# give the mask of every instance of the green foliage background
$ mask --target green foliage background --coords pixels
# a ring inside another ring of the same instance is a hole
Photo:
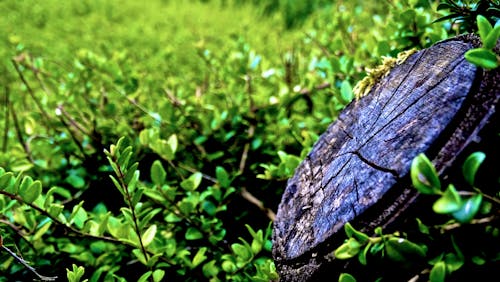
[[[69,281],[79,281],[81,274],[90,281],[154,281],[169,280],[204,281],[267,281],[278,278],[271,257],[270,225],[287,180],[318,137],[353,98],[352,88],[365,74],[365,69],[377,65],[383,56],[392,56],[411,48],[423,48],[457,33],[459,28],[446,22],[432,23],[446,12],[436,12],[437,1],[267,1],[178,1],[154,0],[143,3],[139,1],[16,1],[0,0],[0,31],[1,84],[0,197],[0,227],[4,245],[29,262],[40,274],[65,278],[67,268]],[[34,274],[8,254],[1,252],[2,281],[30,279]]]

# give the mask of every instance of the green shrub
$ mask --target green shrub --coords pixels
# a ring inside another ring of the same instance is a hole
[[[352,87],[384,56],[392,56],[410,48],[423,48],[448,37],[452,31],[443,23],[432,24],[438,3],[425,1],[393,1],[369,4],[365,1],[341,2],[331,5],[326,1],[316,1],[317,5],[302,7],[292,1],[269,2],[278,5],[275,13],[259,14],[270,7],[260,3],[231,5],[220,1],[151,1],[144,5],[131,1],[70,1],[62,5],[58,0],[42,1],[0,1],[0,9],[10,16],[0,17],[0,27],[7,35],[0,43],[2,94],[0,148],[0,228],[3,248],[13,252],[2,252],[2,281],[23,280],[37,273],[77,281],[119,281],[204,280],[267,281],[278,278],[271,257],[271,221],[287,180],[321,134],[353,98]],[[288,30],[281,23],[288,20]]]

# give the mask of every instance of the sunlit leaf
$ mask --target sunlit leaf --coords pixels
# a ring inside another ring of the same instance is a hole
[[[487,18],[481,15],[478,15],[476,19],[478,27],[478,32],[481,39],[485,39],[488,35],[493,29],[492,25],[490,23]]]
[[[429,278],[430,280],[430,282],[443,282],[445,281],[446,271],[446,266],[444,262],[440,261],[436,263],[431,270]]]
[[[427,157],[423,154],[418,154],[413,160],[411,166],[411,178],[413,186],[422,194],[436,194],[440,193],[441,189],[441,184],[434,166]]]
[[[433,209],[436,213],[445,214],[452,213],[458,211],[462,206],[462,200],[460,196],[453,185],[451,184],[450,184],[443,194],[433,205]]]
[[[33,182],[27,187],[23,187],[27,185],[21,185],[20,188],[19,193],[23,200],[28,203],[32,203],[34,201],[41,195],[42,189],[42,184],[40,180],[37,180]]]
[[[156,234],[157,230],[157,226],[154,224],[153,224],[143,233],[142,238],[142,242],[144,247],[147,247],[153,240]]]
[[[197,240],[203,238],[203,233],[202,233],[197,229],[193,227],[189,227],[186,232],[185,235],[186,240]]]
[[[156,186],[160,186],[164,184],[166,179],[166,172],[161,163],[159,160],[155,160],[152,165],[151,168],[151,179]]]
[[[341,273],[338,280],[340,282],[356,282],[356,279],[351,274],[345,273]]]
[[[335,257],[339,259],[348,259],[358,255],[361,245],[357,240],[353,238],[349,238],[346,242],[336,249],[334,253]]]
[[[476,48],[468,51],[464,55],[467,60],[471,63],[478,66],[482,67],[486,69],[493,69],[499,66],[499,64],[497,56],[494,52],[488,49],[480,48]]]
[[[471,154],[465,161],[462,167],[462,171],[465,179],[471,186],[474,186],[474,182],[476,173],[479,167],[486,157],[486,155],[482,152],[476,152],[472,154]]]

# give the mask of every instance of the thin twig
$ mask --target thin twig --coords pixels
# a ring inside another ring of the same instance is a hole
[[[48,123],[50,120],[50,118],[48,114],[40,103],[40,102],[36,97],[33,90],[24,76],[20,68],[19,69],[18,59],[14,57],[11,61],[19,77],[25,86],[29,94],[34,101],[41,113],[45,120],[44,126],[48,129],[49,129]]]
[[[14,126],[19,143],[23,145],[23,148],[27,156],[28,160],[32,163],[34,163],[34,159],[33,158],[30,150],[29,147],[25,141],[20,127],[16,112],[13,108],[13,106],[10,100],[8,105],[10,109],[9,110],[12,115]]]
[[[128,183],[125,182],[125,174],[122,170],[122,167],[117,163],[116,163],[118,168],[118,176],[120,183],[121,186],[126,195],[127,199],[127,203],[131,211],[132,217],[134,224],[135,231],[138,237],[139,243],[145,260],[148,261],[149,259],[148,253],[145,248],[140,230],[138,223],[138,218],[135,211],[135,207],[132,204],[132,197],[129,190]],[[116,157],[117,156],[112,156],[114,161],[112,162],[117,162]]]
[[[52,277],[44,276],[38,273],[35,268],[31,267],[27,262],[12,251],[4,245],[2,243],[1,247],[6,251],[14,258],[20,263],[24,266],[29,270],[34,273],[37,277],[43,281],[55,281],[58,277],[56,276]]]
[[[2,149],[3,153],[7,151],[8,140],[8,136],[10,117],[10,109],[9,104],[10,96],[9,98],[10,92],[8,86],[5,86],[5,97],[4,102],[5,112],[4,119],[5,117],[4,131]]]
[[[270,220],[274,222],[276,218],[276,214],[269,208],[265,207],[265,206],[262,201],[261,201],[253,195],[244,187],[241,189],[241,193],[242,197],[259,208],[261,211],[265,212],[267,216]]]
[[[46,211],[35,204],[26,202],[20,197],[11,193],[7,192],[3,190],[4,191],[0,191],[0,194],[8,197],[13,200],[15,200],[21,203],[25,204],[34,209],[43,215],[49,218],[56,224],[63,227],[68,231],[80,237],[85,237],[116,243],[122,243],[121,241],[110,237],[102,236],[98,236],[84,233],[72,227],[67,225]]]
[[[243,173],[246,166],[246,162],[248,157],[248,154],[250,146],[250,141],[253,137],[255,133],[255,125],[252,124],[249,128],[248,131],[248,141],[245,143],[243,152],[240,160],[239,169],[239,174],[241,174]]]
[[[492,215],[492,216],[476,219],[471,220],[469,224],[486,224],[498,219],[499,218],[495,215]],[[448,224],[442,227],[443,232],[444,231],[448,231],[461,227],[463,224],[456,222],[458,223]]]

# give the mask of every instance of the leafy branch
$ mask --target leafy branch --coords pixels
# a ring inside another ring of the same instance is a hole
[[[136,190],[139,179],[138,162],[129,165],[133,153],[132,150],[132,146],[124,146],[125,138],[123,137],[118,140],[117,145],[111,145],[109,151],[105,149],[105,154],[118,179],[111,175],[110,176],[114,184],[123,196],[128,208],[122,208],[121,210],[127,220],[132,222],[136,233],[139,245],[145,260],[148,261],[149,257],[144,243],[139,225],[139,220],[136,211],[136,207],[142,195],[143,190],[139,189]],[[156,233],[156,225],[151,225],[154,226],[150,233]]]

